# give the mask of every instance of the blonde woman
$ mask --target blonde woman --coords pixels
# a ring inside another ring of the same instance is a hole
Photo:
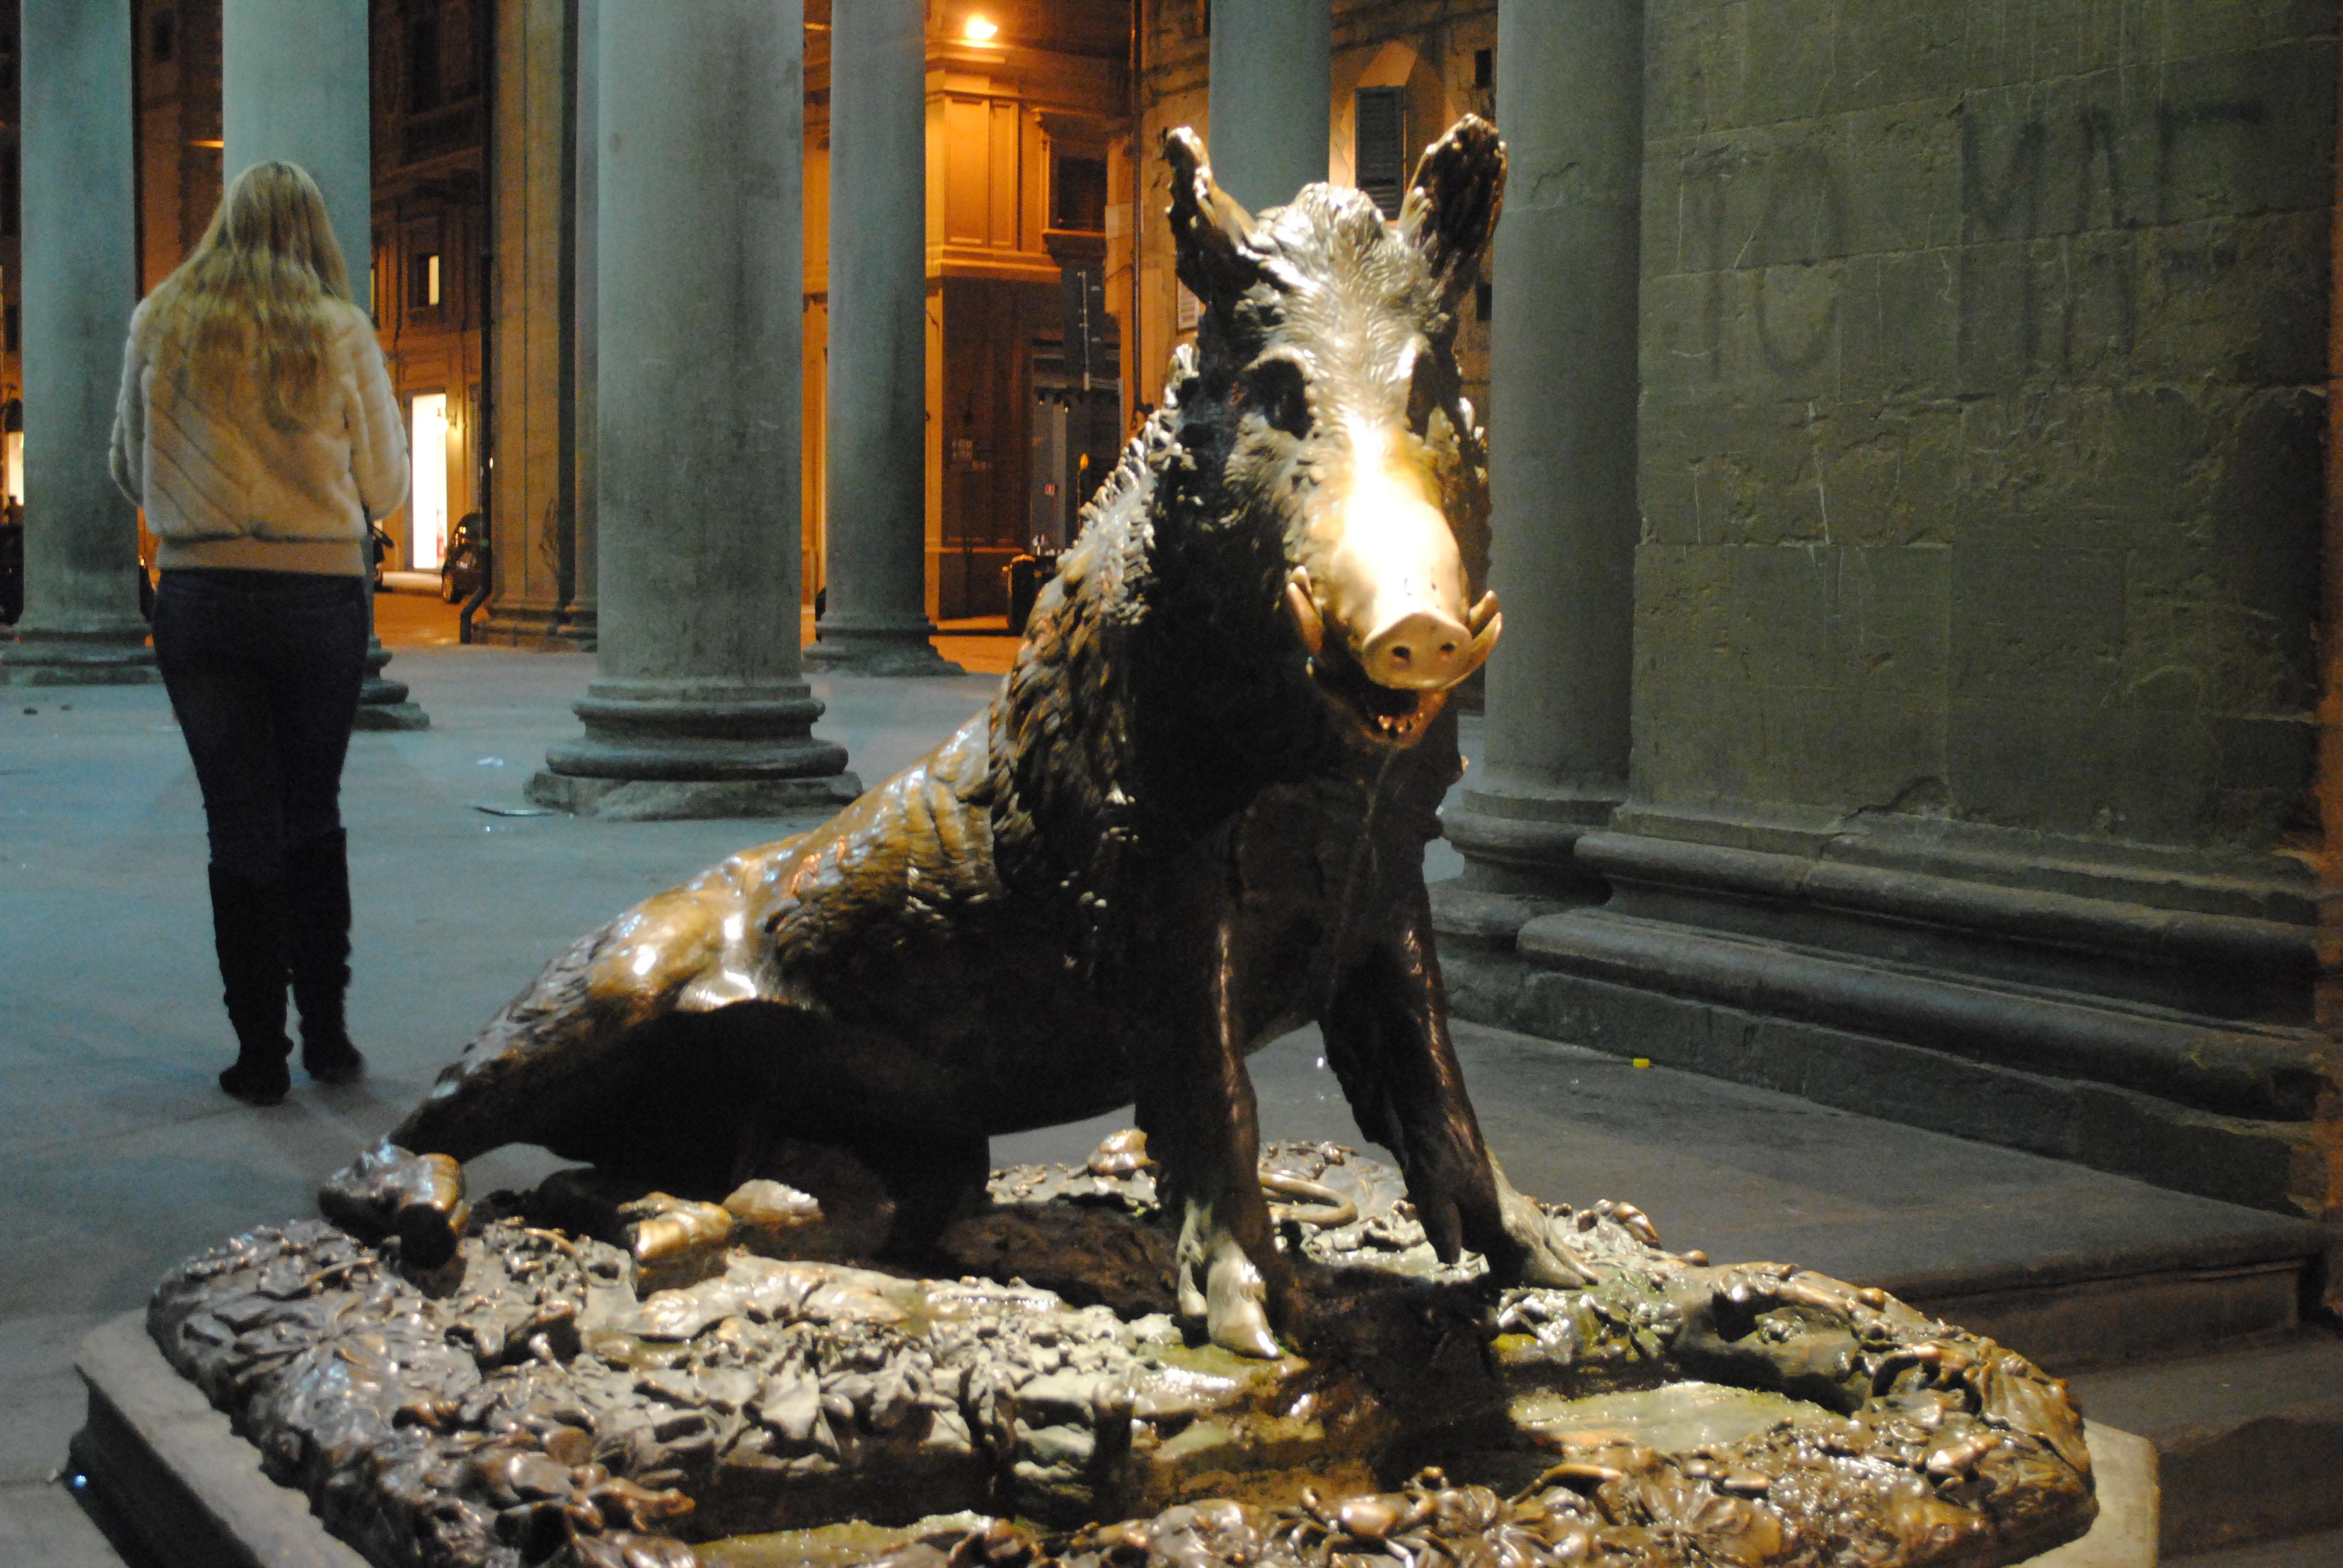
[[[133,314],[112,445],[112,472],[156,535],[160,578],[152,622],[156,658],[198,778],[206,814],[216,948],[238,1059],[218,1077],[224,1091],[252,1104],[276,1104],[289,1090],[287,987],[299,1005],[304,1069],[321,1081],[347,1081],[364,1070],[345,1023],[350,905],[338,789],[367,650],[368,523],[401,503],[408,481],[404,434],[372,323],[350,300],[347,267],[316,183],[296,165],[270,161],[240,174],[192,254]]]

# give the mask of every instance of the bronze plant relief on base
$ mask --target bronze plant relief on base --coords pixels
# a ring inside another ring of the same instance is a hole
[[[1395,225],[1358,193],[1319,185],[1255,217],[1217,188],[1192,133],[1166,136],[1180,275],[1205,308],[1156,414],[1087,513],[994,702],[920,760],[814,830],[742,852],[579,940],[498,1013],[385,1143],[320,1190],[325,1219],[239,1237],[174,1272],[149,1311],[153,1337],[337,1532],[386,1568],[815,1568],[880,1560],[892,1568],[1967,1568],[2015,1561],[2078,1534],[2093,1515],[2089,1460],[2065,1387],[2015,1354],[1871,1292],[1786,1266],[1672,1254],[1631,1204],[1550,1208],[1513,1190],[1485,1147],[1452,1048],[1422,866],[1442,797],[1463,769],[1448,698],[1503,632],[1493,595],[1470,601],[1458,539],[1486,528],[1485,441],[1460,385],[1453,334],[1503,203],[1504,153],[1493,127],[1468,116],[1426,153]],[[1261,1146],[1245,1056],[1312,1021],[1362,1129],[1397,1170],[1331,1144]],[[988,1138],[1131,1105],[1139,1120],[1078,1167],[990,1171]],[[467,1199],[461,1161],[518,1141],[584,1162],[527,1194]]]

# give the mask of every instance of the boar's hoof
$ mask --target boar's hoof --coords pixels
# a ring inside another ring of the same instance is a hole
[[[1508,1282],[1565,1289],[1582,1288],[1595,1283],[1595,1271],[1572,1247],[1566,1224],[1545,1214],[1536,1202],[1503,1182],[1500,1196],[1503,1227],[1509,1238],[1518,1244],[1521,1253],[1516,1280]]]
[[[1262,1359],[1274,1360],[1285,1353],[1269,1326],[1266,1287],[1258,1269],[1232,1241],[1216,1250],[1208,1272],[1206,1326],[1212,1341],[1234,1353]]]
[[[1232,1236],[1208,1224],[1199,1226],[1192,1211],[1179,1250],[1178,1304],[1182,1314],[1192,1322],[1201,1319],[1211,1341],[1233,1353],[1267,1360],[1278,1359],[1285,1353],[1270,1327],[1269,1284],[1257,1266]]]
[[[639,1282],[652,1290],[689,1283],[721,1268],[723,1255],[734,1237],[735,1216],[724,1207],[654,1191],[619,1206],[623,1240],[636,1264]]]

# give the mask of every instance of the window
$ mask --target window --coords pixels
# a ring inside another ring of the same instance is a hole
[[[176,25],[177,17],[173,11],[159,11],[149,21],[149,56],[152,63],[160,65],[172,63],[176,56]]]
[[[1476,49],[1473,57],[1473,86],[1484,88],[1493,87],[1493,50],[1490,48]]]
[[[1399,87],[1359,88],[1354,97],[1354,182],[1358,189],[1371,197],[1387,218],[1395,218],[1400,211],[1410,171],[1407,165],[1408,136],[1405,88]]]
[[[442,84],[439,19],[435,12],[411,18],[406,34],[407,104],[409,113],[422,113],[439,107],[442,102]]]
[[[437,309],[444,304],[442,257],[440,251],[417,252],[413,258],[409,301],[409,311],[421,312]]]
[[[1097,232],[1103,230],[1107,194],[1107,166],[1102,158],[1062,156],[1054,159],[1050,227],[1059,230]]]
[[[1493,305],[1493,286],[1487,280],[1477,282],[1474,290],[1475,314],[1477,321],[1486,324],[1491,318]]]

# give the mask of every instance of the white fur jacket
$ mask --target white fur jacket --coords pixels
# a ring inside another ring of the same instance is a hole
[[[241,368],[229,387],[198,399],[171,374],[159,374],[141,347],[146,305],[133,317],[111,442],[111,470],[116,485],[144,511],[161,568],[223,568],[358,575],[367,572],[367,522],[403,505],[409,478],[405,434],[381,350],[368,318],[353,306],[337,306],[341,323],[330,339],[315,426],[287,431],[273,427],[263,409],[254,366]]]

